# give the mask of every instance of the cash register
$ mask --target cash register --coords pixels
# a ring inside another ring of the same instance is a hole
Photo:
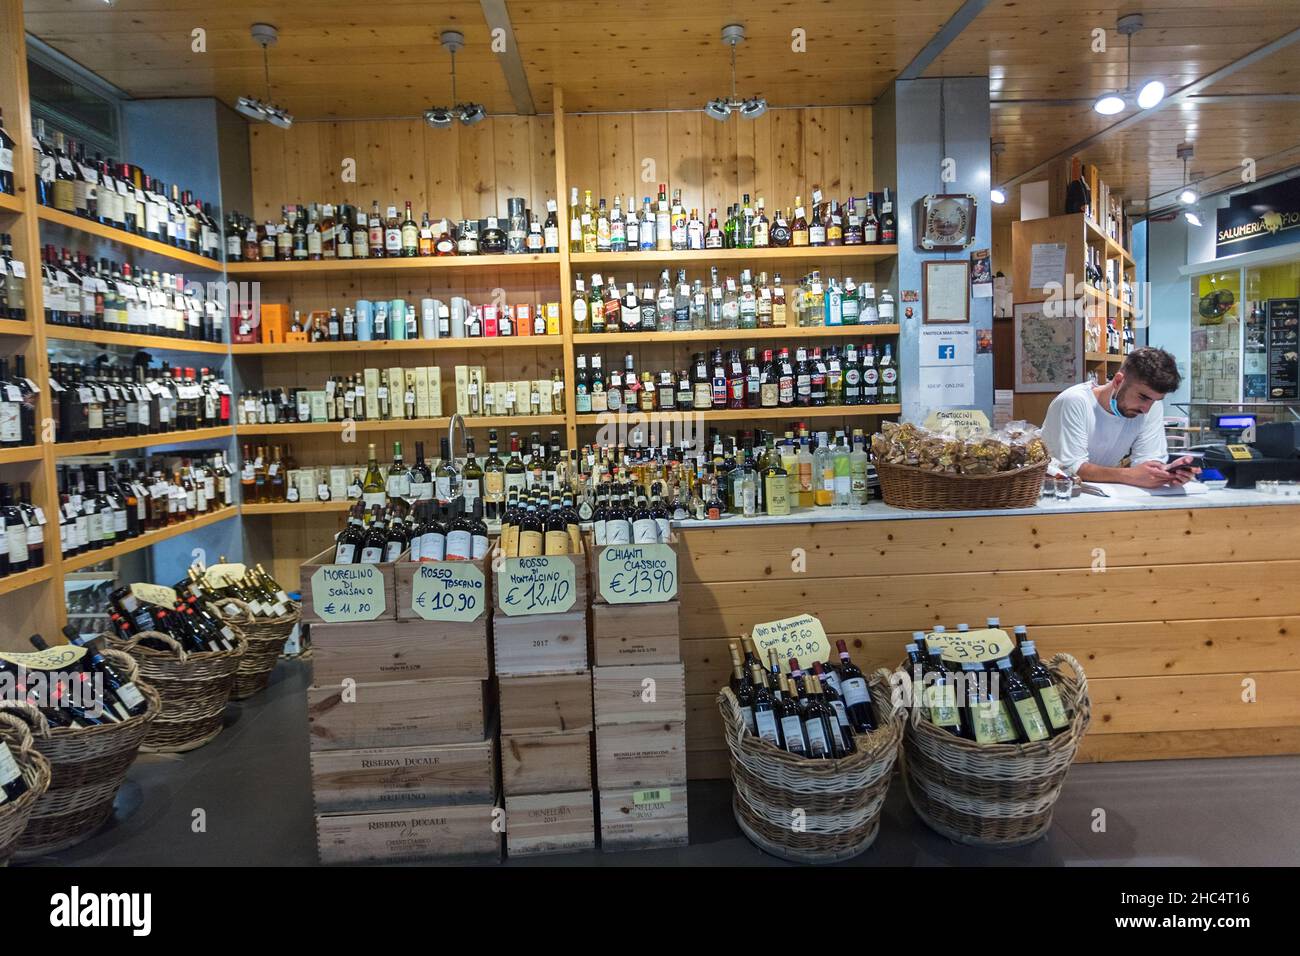
[[[1275,422],[1259,424],[1254,415],[1233,414],[1216,416],[1216,428],[1223,440],[1196,445],[1192,450],[1203,452],[1203,468],[1217,470],[1225,477],[1232,488],[1252,488],[1259,480],[1300,480],[1300,422]]]

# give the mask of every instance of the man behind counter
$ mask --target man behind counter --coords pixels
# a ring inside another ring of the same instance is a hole
[[[1129,354],[1114,377],[1104,385],[1094,386],[1090,381],[1077,384],[1057,395],[1047,411],[1041,436],[1060,469],[1085,481],[1125,484],[1148,488],[1182,485],[1200,473],[1188,457],[1166,464],[1168,453],[1163,421],[1162,398],[1179,387],[1181,378],[1172,355],[1162,349],[1142,347]],[[1126,456],[1131,462],[1126,468],[1120,465]]]

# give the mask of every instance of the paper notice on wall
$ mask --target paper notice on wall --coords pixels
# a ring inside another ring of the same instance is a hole
[[[1067,250],[1067,244],[1047,243],[1036,243],[1032,245],[1030,278],[1029,285],[1030,289],[1042,289],[1050,283],[1064,285]]]
[[[974,389],[974,368],[969,366],[923,366],[919,369],[920,403],[922,407],[934,409],[949,407],[969,406],[975,404]]]
[[[993,428],[999,429],[1010,422],[1013,411],[1014,390],[1006,389],[995,389]]]

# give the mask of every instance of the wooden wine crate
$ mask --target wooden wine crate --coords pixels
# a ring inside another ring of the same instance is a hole
[[[501,739],[502,790],[507,796],[571,791],[592,788],[591,763],[592,759],[590,731],[561,734],[502,734]]]
[[[594,538],[590,535],[585,535],[584,540],[586,551],[589,556],[588,567],[590,576],[591,600],[593,608],[600,606],[610,606],[605,597],[601,594],[600,587],[599,570],[602,557],[607,549],[612,548],[623,549],[639,547],[635,544],[623,545],[594,545]],[[679,539],[674,532],[669,541],[665,542],[680,558],[679,546]],[[623,607],[644,605],[614,605]],[[679,576],[676,584],[680,584]]]
[[[428,563],[400,560],[394,564],[395,613],[398,620],[425,620],[412,606],[413,588],[421,568],[428,568]],[[483,577],[483,586],[481,592],[477,592],[483,612],[482,616],[472,623],[485,627],[485,620],[491,616],[493,607],[491,595],[491,560],[490,556],[476,561],[461,561],[448,563],[475,567]],[[409,551],[405,557],[409,557]]]
[[[689,844],[687,789],[684,783],[636,789],[610,789],[602,787],[599,796],[599,819],[602,850],[625,850],[658,847],[684,846]]]
[[[593,792],[589,789],[564,793],[507,796],[505,800],[507,854],[514,856],[570,852],[594,848],[595,838]]]
[[[586,669],[588,665],[586,610],[581,608],[564,614],[534,615],[511,618],[498,613],[493,620],[493,637],[495,653],[495,673],[500,676],[514,676],[553,673],[570,673]]]
[[[680,663],[667,664],[649,664],[593,668],[593,695],[595,719],[598,730],[616,724],[631,724],[684,722],[686,718],[685,683],[684,665]]]
[[[594,602],[592,608],[593,661],[596,666],[671,663],[680,661],[679,600],[659,603],[615,605]]]
[[[473,680],[422,680],[357,684],[354,689],[346,686],[310,687],[307,692],[311,747],[312,751],[414,746],[482,741],[486,737],[488,712],[484,682]]]
[[[318,852],[321,864],[448,862],[500,862],[501,840],[496,800],[472,804],[408,809],[374,813],[318,814],[316,818]]]
[[[458,804],[489,803],[496,792],[495,738],[489,738],[475,743],[324,751],[311,753],[312,784],[316,810],[321,813],[374,811]]]
[[[587,551],[580,554],[547,557],[547,563],[563,563],[572,566],[574,582],[573,589],[574,600],[569,611],[564,613],[584,611],[588,605],[589,593]],[[506,614],[506,606],[513,587],[504,565],[495,572],[492,587],[493,604],[497,618],[512,616]],[[554,615],[541,614],[521,614],[514,617],[543,618]],[[519,559],[525,562],[529,559]]]
[[[395,588],[396,563],[383,563],[372,565],[333,565],[334,547],[330,547],[310,558],[300,566],[301,620],[306,623],[317,623],[325,620],[319,612],[324,609],[315,607],[311,582],[314,574],[319,568],[327,566],[332,568],[347,569],[365,568],[374,570],[381,578],[381,585],[375,589],[383,592],[384,608],[374,617],[366,620],[395,619],[397,606]]]
[[[592,687],[590,672],[585,670],[576,673],[515,677],[501,677],[498,681],[500,728],[502,734],[570,733],[591,730],[593,726]]]
[[[617,724],[596,728],[596,767],[597,787],[603,790],[636,789],[686,783],[686,752],[685,725],[684,721],[637,724]]]
[[[319,687],[338,686],[345,678],[367,683],[429,679],[463,678],[485,680],[490,676],[487,617],[473,623],[429,622],[421,620],[391,620],[336,624],[318,623],[312,626],[313,682]]]

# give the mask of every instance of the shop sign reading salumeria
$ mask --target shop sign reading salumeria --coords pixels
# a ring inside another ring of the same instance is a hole
[[[1300,180],[1289,181],[1234,197],[1228,207],[1216,210],[1216,258],[1234,254],[1283,245],[1300,238],[1300,233],[1293,231],[1300,227]]]

